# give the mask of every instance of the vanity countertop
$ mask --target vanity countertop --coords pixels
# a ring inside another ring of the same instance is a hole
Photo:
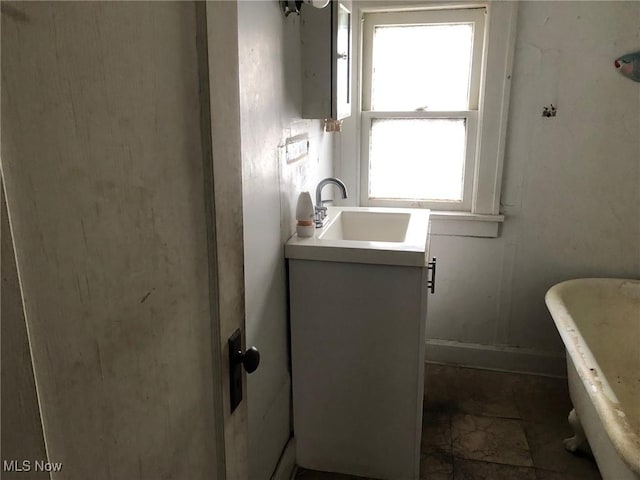
[[[295,234],[285,244],[285,257],[291,259],[391,265],[426,267],[428,262],[429,225],[430,210],[421,209],[354,207],[328,207],[323,228],[317,228],[313,237],[302,238]]]

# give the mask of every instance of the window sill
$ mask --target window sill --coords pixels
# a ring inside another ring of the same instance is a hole
[[[499,231],[499,225],[504,222],[505,216],[500,214],[498,215],[476,214],[468,212],[444,211],[437,211],[431,210],[431,235],[442,236],[459,236],[480,237],[493,238],[498,237]]]

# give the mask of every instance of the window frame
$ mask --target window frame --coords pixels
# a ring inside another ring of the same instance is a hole
[[[472,7],[463,9],[392,11],[364,13],[362,25],[362,67],[361,71],[362,87],[361,131],[362,137],[361,161],[362,165],[361,183],[362,203],[367,206],[428,208],[442,210],[453,210],[470,211],[473,189],[473,177],[469,173],[475,171],[476,150],[478,130],[477,125],[485,25],[486,7]],[[421,25],[446,25],[473,24],[472,40],[471,69],[468,90],[468,110],[376,110],[371,108],[373,89],[373,49],[376,28],[388,26]],[[450,200],[428,200],[369,197],[370,150],[372,122],[378,119],[409,119],[463,119],[465,123],[466,136],[463,172],[462,199],[458,201]]]
[[[425,9],[430,10],[481,7],[487,8],[483,49],[477,129],[476,158],[472,180],[471,204],[469,209],[454,211],[438,206],[432,209],[432,215],[444,227],[434,229],[445,234],[449,226],[453,227],[457,235],[464,234],[463,224],[468,223],[469,235],[486,236],[497,236],[498,226],[504,219],[500,212],[500,195],[507,120],[518,6],[517,2],[479,2],[435,3],[419,1],[409,1],[402,4],[396,1],[384,2],[363,0],[354,5],[354,18],[358,19],[353,71],[360,72],[354,85],[357,89],[354,95],[358,102],[354,117],[347,119],[343,134],[355,133],[358,140],[354,143],[343,135],[339,147],[341,155],[336,168],[358,192],[360,206],[370,205],[368,197],[368,184],[363,177],[368,167],[361,158],[368,147],[368,142],[363,146],[364,130],[362,119],[368,112],[362,110],[362,26],[365,13]],[[387,206],[401,206],[397,201],[391,201]]]

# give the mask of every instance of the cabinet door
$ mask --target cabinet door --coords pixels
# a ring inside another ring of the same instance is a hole
[[[333,0],[328,8],[317,9],[310,7],[304,8],[301,13],[302,75],[302,118],[317,119],[342,119],[351,115],[351,91],[352,13],[351,2],[346,0]]]
[[[333,47],[332,56],[333,54],[332,65],[333,69],[332,82],[333,97],[332,114],[336,119],[341,119],[351,115],[351,54],[352,34],[351,21],[352,19],[350,3],[338,1],[333,4],[334,12],[333,18],[334,22],[332,35]]]

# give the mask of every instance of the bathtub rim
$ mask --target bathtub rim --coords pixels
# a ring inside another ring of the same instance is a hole
[[[551,287],[545,295],[545,302],[567,351],[586,390],[601,422],[616,451],[627,466],[635,473],[640,475],[640,437],[638,433],[626,418],[617,414],[620,409],[615,406],[619,404],[606,376],[601,369],[563,300],[563,293],[579,284],[583,286],[590,284],[620,284],[624,282],[628,282],[640,284],[640,280],[625,278],[578,278],[561,282]]]

